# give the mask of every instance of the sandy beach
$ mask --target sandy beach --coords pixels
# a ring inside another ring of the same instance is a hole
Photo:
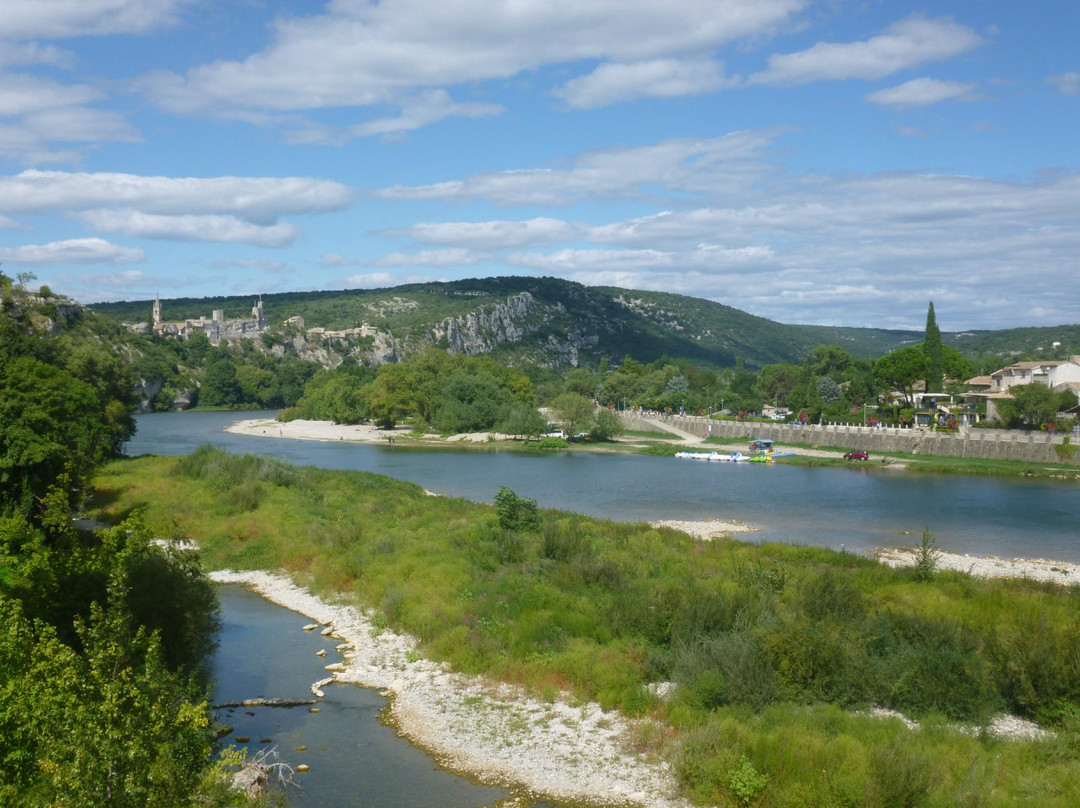
[[[389,442],[425,440],[444,442],[484,442],[508,437],[488,432],[466,433],[445,437],[435,434],[416,436],[409,427],[400,425],[392,429],[379,428],[371,424],[336,424],[332,422],[298,419],[286,423],[270,419],[245,419],[228,426],[225,431],[237,434],[285,438],[301,440],[336,441],[375,444],[385,444]]]

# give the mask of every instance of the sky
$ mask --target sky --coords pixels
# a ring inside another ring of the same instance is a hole
[[[584,0],[4,0],[0,4],[0,271],[85,302],[363,288],[503,275],[552,276],[587,284],[670,292],[705,298],[786,323],[922,329],[930,300],[943,331],[1080,324],[1080,4],[1073,0]]]

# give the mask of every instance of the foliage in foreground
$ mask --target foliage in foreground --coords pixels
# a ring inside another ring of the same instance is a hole
[[[196,678],[199,660],[212,645],[216,624],[216,600],[191,554],[151,544],[137,522],[128,522],[90,538],[73,530],[57,494],[50,501],[61,510],[44,518],[45,527],[37,530],[19,518],[0,522],[0,805],[37,806],[181,806],[193,801],[209,768],[212,738],[204,693]]]
[[[1032,799],[1041,805],[1072,805],[1080,793],[1080,612],[1077,591],[1026,581],[983,581],[932,570],[893,570],[861,557],[808,547],[693,541],[682,533],[547,511],[535,523],[528,498],[500,491],[498,509],[452,499],[428,497],[416,486],[368,474],[295,468],[268,458],[232,456],[204,447],[186,459],[143,458],[112,465],[97,480],[105,510],[115,518],[140,503],[155,531],[197,538],[211,563],[241,568],[285,568],[324,592],[350,592],[359,604],[382,612],[389,624],[420,637],[427,653],[464,671],[482,672],[519,682],[552,699],[562,691],[661,721],[641,741],[668,754],[688,792],[699,802],[777,806],[834,805],[1005,805]],[[1002,709],[1052,725],[1054,739],[1020,744],[956,732],[950,722],[980,723]],[[872,706],[892,707],[925,723],[920,732],[861,713]],[[661,702],[646,685],[664,680],[678,684],[670,700]]]

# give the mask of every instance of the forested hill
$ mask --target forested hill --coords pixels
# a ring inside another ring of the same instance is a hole
[[[750,369],[781,361],[801,361],[816,345],[837,343],[856,358],[875,358],[903,345],[921,341],[921,332],[858,328],[786,325],[710,301],[674,294],[587,286],[553,278],[504,277],[399,286],[387,289],[298,292],[263,295],[264,311],[271,327],[278,327],[288,318],[302,315],[308,328],[344,329],[367,323],[392,336],[399,357],[431,346],[450,348],[460,353],[489,354],[509,363],[531,362],[545,366],[596,365],[602,358],[617,361],[628,355],[646,363],[663,356],[728,368],[740,360]],[[209,316],[214,309],[222,309],[227,318],[248,316],[254,295],[216,298],[180,298],[163,301],[164,319],[172,321]],[[122,322],[145,322],[150,315],[152,300],[95,304],[92,308]]]

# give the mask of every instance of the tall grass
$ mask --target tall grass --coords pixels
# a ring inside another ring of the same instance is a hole
[[[161,535],[186,535],[198,541],[212,567],[287,569],[320,593],[347,593],[395,627],[420,637],[426,653],[460,669],[511,679],[549,698],[562,690],[662,722],[674,733],[670,758],[688,793],[703,803],[733,803],[749,792],[760,806],[1007,805],[1037,793],[1040,805],[1080,805],[1080,596],[1076,591],[1028,581],[977,581],[959,573],[894,570],[865,558],[818,548],[722,541],[698,543],[681,533],[542,510],[538,529],[513,530],[492,507],[424,494],[419,487],[369,474],[295,468],[268,458],[235,457],[204,447],[185,459],[141,458],[111,465],[96,480],[98,515],[117,518],[138,507]],[[1023,745],[958,734],[947,722],[980,722],[1001,709],[1044,721],[1058,732],[1056,740]],[[892,707],[924,721],[928,728],[915,734],[901,724],[859,715],[868,706]],[[665,679],[679,684],[669,702],[659,701],[644,685]],[[990,784],[978,783],[973,773],[986,772]]]

